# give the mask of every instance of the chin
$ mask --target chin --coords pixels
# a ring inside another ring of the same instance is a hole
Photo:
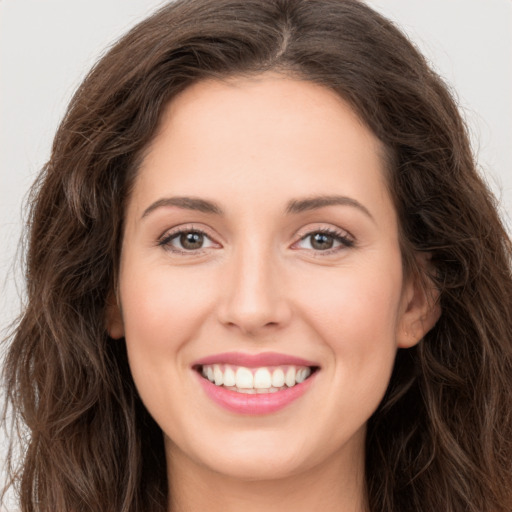
[[[210,469],[215,472],[231,478],[243,481],[258,481],[281,480],[293,476],[306,470],[307,466],[306,462],[283,457],[282,455],[274,454],[262,455],[248,454],[244,457],[230,457],[229,460],[217,460],[215,465],[212,465]]]
[[[186,446],[184,456],[209,472],[230,478],[245,481],[281,480],[302,472],[315,465],[315,451],[306,449],[303,442],[298,444],[289,438],[291,436],[271,435],[264,435],[260,432],[253,432],[246,436],[232,436],[228,439],[218,440],[210,443],[204,437],[189,445],[190,451]],[[167,439],[166,443],[175,444]],[[171,450],[175,456],[177,451]],[[307,456],[310,451],[312,456]]]

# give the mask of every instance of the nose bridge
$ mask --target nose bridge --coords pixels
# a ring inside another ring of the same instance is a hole
[[[257,237],[250,237],[250,239],[235,248],[226,271],[226,288],[225,297],[221,309],[221,314],[223,323],[236,326],[245,333],[254,333],[263,328],[282,326],[289,318],[289,308],[286,301],[285,292],[281,286],[278,258],[270,243],[266,243]]]

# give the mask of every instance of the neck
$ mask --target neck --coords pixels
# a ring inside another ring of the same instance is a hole
[[[221,474],[192,461],[174,446],[172,450],[167,449],[169,484],[169,512],[238,512],[242,510],[246,512],[280,512],[288,510],[299,512],[318,510],[325,512],[367,512],[364,478],[364,460],[354,461],[341,460],[345,457],[333,456],[331,460],[293,475],[281,478],[268,480],[258,479],[240,479],[235,476]]]

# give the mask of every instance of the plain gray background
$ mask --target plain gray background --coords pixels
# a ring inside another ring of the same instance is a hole
[[[48,158],[53,135],[73,92],[88,70],[106,48],[128,29],[164,2],[159,0],[0,0],[0,329],[4,330],[17,314],[22,298],[23,285],[15,258],[22,224],[22,205],[29,187],[40,168]],[[399,24],[417,44],[436,69],[455,90],[463,113],[469,125],[474,149],[484,175],[500,201],[501,209],[510,231],[512,208],[512,0],[374,0],[369,3]],[[3,438],[0,432],[0,448]]]

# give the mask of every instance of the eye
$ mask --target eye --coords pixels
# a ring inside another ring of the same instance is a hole
[[[200,230],[194,229],[188,229],[186,230],[180,230],[167,234],[159,241],[158,245],[162,246],[172,251],[179,252],[188,252],[199,251],[206,248],[219,246],[207,234]]]
[[[299,248],[316,251],[327,252],[332,252],[345,247],[353,247],[354,242],[346,233],[328,229],[324,230],[323,229],[308,233],[304,236],[294,245]]]

